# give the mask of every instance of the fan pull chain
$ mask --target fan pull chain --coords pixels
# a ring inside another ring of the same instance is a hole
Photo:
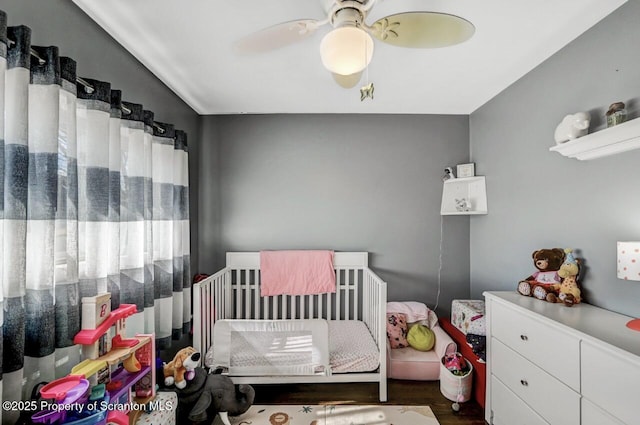
[[[361,102],[367,98],[371,98],[373,100],[374,91],[374,87],[373,83],[369,82],[369,75],[368,66],[366,66],[365,73],[366,80],[367,84],[360,88]],[[365,63],[368,63],[366,43],[365,42],[364,49]]]

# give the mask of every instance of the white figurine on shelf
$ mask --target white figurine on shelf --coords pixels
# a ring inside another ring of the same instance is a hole
[[[562,121],[557,127],[555,131],[554,136],[556,143],[559,144],[584,136],[588,133],[590,122],[590,116],[589,112],[577,112],[577,113],[566,115]]]
[[[467,212],[471,210],[471,205],[469,200],[465,198],[460,198],[462,199],[455,199],[456,209],[459,212]]]

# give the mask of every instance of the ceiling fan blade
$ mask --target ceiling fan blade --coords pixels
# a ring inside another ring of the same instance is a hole
[[[323,25],[327,21],[320,21],[312,19],[304,19],[281,23],[261,30],[247,36],[239,40],[234,44],[237,51],[244,53],[260,53],[276,49],[304,40],[313,34],[319,26]]]
[[[383,42],[400,47],[423,48],[436,48],[449,46],[461,43],[469,39],[475,33],[475,27],[468,21],[455,15],[433,12],[406,12],[387,16],[375,22],[371,27],[372,35]]]
[[[348,75],[344,75],[335,73],[331,73],[334,79],[341,87],[346,88],[352,88],[356,86],[360,80],[363,73],[362,71],[356,73]]]

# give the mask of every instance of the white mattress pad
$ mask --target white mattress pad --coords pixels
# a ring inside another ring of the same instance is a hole
[[[352,320],[343,320],[339,321],[329,321],[329,354],[332,373],[372,372],[378,368],[380,359],[380,353],[373,338],[364,322]]]

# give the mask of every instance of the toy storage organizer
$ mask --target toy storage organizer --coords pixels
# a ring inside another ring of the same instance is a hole
[[[484,300],[464,300],[457,299],[452,300],[451,323],[461,332],[466,335],[467,334],[486,335],[485,314],[485,309]]]
[[[466,341],[465,335],[454,326],[448,318],[441,318],[439,321],[440,325],[451,337],[456,343],[459,351],[465,359],[473,365],[473,396],[476,402],[484,409],[485,404],[486,368],[486,363],[481,362]]]
[[[32,423],[78,425],[100,425],[110,423],[125,425],[136,422],[138,416],[145,412],[143,406],[155,398],[155,339],[153,334],[139,334],[131,338],[124,338],[125,319],[136,312],[136,305],[122,304],[118,309],[110,311],[110,294],[101,294],[96,297],[83,297],[82,322],[83,329],[74,337],[75,344],[81,344],[84,361],[72,368],[71,374],[51,382],[40,389],[41,397],[58,405],[44,410],[32,416]]]
[[[458,376],[447,369],[444,365],[444,357],[441,361],[440,366],[440,389],[442,394],[448,399],[458,403],[470,400],[472,391],[473,367],[471,363],[463,357],[462,358],[469,368],[464,375]]]
[[[468,342],[467,336],[471,334],[483,339],[485,339],[486,333],[486,326],[485,305],[484,300],[477,300],[471,299],[465,300],[457,299],[452,301],[451,318],[442,318],[438,321],[442,327],[451,337],[457,343],[458,349],[467,362],[473,366],[473,397],[478,404],[484,408],[485,402],[486,370],[486,364],[474,350]]]

